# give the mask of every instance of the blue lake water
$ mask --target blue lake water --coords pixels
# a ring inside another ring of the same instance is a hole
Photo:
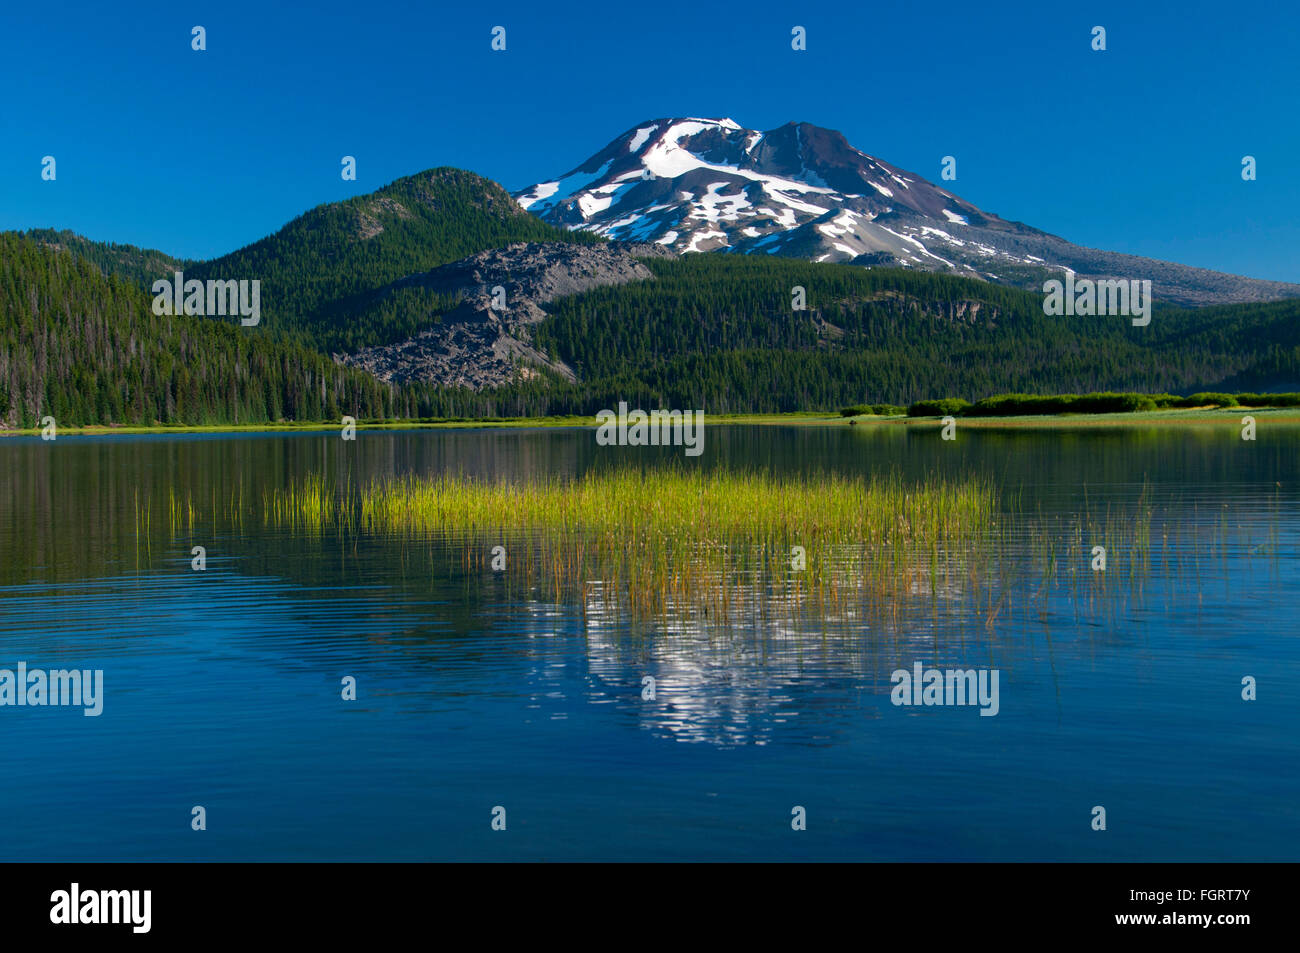
[[[1300,608],[1300,428],[1264,427],[1253,444],[1228,427],[1087,431],[963,431],[956,443],[904,428],[709,426],[705,454],[692,464],[815,474],[988,475],[1003,494],[1009,530],[996,549],[998,589],[985,600],[939,591],[903,607],[888,626],[868,617],[672,627],[630,618],[593,600],[556,598],[431,548],[384,536],[299,533],[248,521],[192,534],[169,528],[164,502],[177,488],[231,509],[316,473],[358,481],[391,474],[574,475],[621,460],[654,467],[674,454],[669,448],[597,448],[592,430],[360,432],[352,444],[333,434],[13,437],[0,442],[0,667],[103,669],[103,714],[86,718],[78,708],[0,707],[2,860],[781,860],[1293,860],[1300,848]],[[1000,710],[892,705],[890,673],[917,663],[1000,672]],[[1148,513],[1151,559],[1139,565],[1121,528]],[[1109,546],[1105,581],[1088,566],[1095,543]],[[191,545],[206,546],[207,571],[191,571]],[[207,830],[191,830],[192,806],[206,808]],[[345,675],[357,679],[356,701],[339,697]],[[793,807],[806,809],[807,830],[791,830]],[[643,676],[658,680],[655,700],[641,698]],[[1243,677],[1256,679],[1258,699],[1242,700]],[[1092,830],[1093,807],[1106,808],[1106,830]],[[490,827],[496,806],[506,808],[506,831]]]

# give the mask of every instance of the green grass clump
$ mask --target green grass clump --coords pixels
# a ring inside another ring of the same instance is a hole
[[[1254,407],[1300,407],[1300,394],[1233,394],[1218,392],[1202,392],[1186,395],[1101,392],[1085,394],[1039,395],[1015,393],[990,396],[970,404],[963,400],[952,398],[922,401],[913,404],[906,410],[909,416],[942,416],[991,417],[1036,416],[1063,414],[1094,414],[1141,413],[1167,409]]]
[[[870,405],[862,404],[845,407],[838,410],[841,417],[850,417],[867,415],[882,416],[900,416],[907,413],[906,407],[885,403],[879,403]]]
[[[373,481],[350,495],[318,478],[266,495],[263,508],[268,523],[352,527],[361,533],[442,541],[450,550],[462,552],[467,569],[487,569],[494,546],[505,545],[509,575],[557,597],[583,598],[592,583],[636,613],[654,615],[679,610],[725,619],[740,612],[740,603],[758,590],[775,591],[835,607],[856,592],[882,602],[916,589],[916,575],[945,570],[959,548],[982,537],[993,524],[998,500],[988,481],[935,477],[915,486],[895,476],[864,478],[830,475],[777,477],[758,472],[712,471],[672,468],[645,470],[630,468],[593,471],[574,479],[539,476],[516,481],[490,481],[445,474]],[[806,553],[806,568],[796,567],[795,546]]]
[[[997,395],[979,400],[965,411],[966,416],[1017,416],[1050,415],[1066,413],[1098,414],[1111,413],[1131,413],[1155,410],[1158,404],[1150,397],[1142,394],[1105,392],[1080,395],[1071,394],[1047,396],[1020,394]]]
[[[840,407],[840,417],[861,417],[865,416],[888,417],[896,417],[904,415],[907,411],[907,407],[901,407],[896,404],[853,404],[853,407]]]
[[[907,408],[907,415],[911,417],[938,416],[955,416],[963,414],[971,405],[968,401],[958,398],[946,398],[942,399],[917,401]]]
[[[1243,393],[1235,395],[1237,405],[1248,407],[1293,407],[1300,406],[1300,393],[1282,393],[1272,394]]]
[[[874,415],[879,416],[901,416],[907,414],[907,407],[885,403],[871,405],[871,410]]]
[[[596,538],[616,539],[651,535],[694,544],[706,540],[754,543],[883,542],[895,537],[928,541],[975,527],[974,518],[986,514],[992,495],[978,482],[937,481],[914,487],[894,478],[861,479],[835,475],[783,478],[755,472],[704,471],[673,468],[644,471],[629,469],[591,472],[575,480],[541,477],[524,482],[489,482],[448,475],[391,480],[367,486],[361,498],[361,527],[382,532],[473,532],[481,529],[553,532],[582,532]]]
[[[1238,405],[1237,398],[1232,394],[1217,392],[1200,392],[1184,397],[1176,398],[1170,406],[1177,408],[1190,408],[1210,406],[1219,407],[1233,407]]]
[[[1183,396],[1167,394],[1152,395],[1152,399],[1158,409],[1183,409],[1207,407],[1211,406],[1223,408],[1238,406],[1238,397],[1232,394],[1217,392],[1199,392],[1191,395]],[[1270,406],[1266,401],[1253,406]],[[1241,395],[1248,397],[1254,396],[1262,397],[1267,395]]]

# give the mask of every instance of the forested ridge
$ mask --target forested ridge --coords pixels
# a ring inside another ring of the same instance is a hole
[[[192,260],[177,258],[159,250],[142,248],[129,244],[95,241],[68,230],[46,228],[8,233],[20,238],[26,238],[56,249],[66,250],[94,262],[105,275],[116,275],[146,290],[159,278],[169,278],[177,270],[183,270],[197,263]]]
[[[1052,317],[1043,314],[1042,295],[966,279],[899,269],[870,269],[761,257],[695,255],[674,259],[647,259],[656,280],[593,291],[557,302],[535,333],[539,348],[563,359],[578,372],[581,384],[565,390],[553,410],[587,412],[619,396],[645,405],[712,408],[715,412],[771,412],[830,409],[861,402],[907,403],[937,395],[969,395],[972,399],[1010,391],[1050,393],[1125,390],[1184,393],[1218,388],[1295,390],[1300,379],[1300,300],[1188,310],[1157,307],[1149,327],[1133,327],[1127,317]],[[792,309],[792,288],[805,288],[807,311]]]
[[[400,179],[375,192],[318,207],[299,216],[272,235],[235,252],[190,267],[186,279],[260,279],[262,322],[277,332],[295,334],[302,342],[327,353],[354,351],[369,345],[389,343],[418,331],[417,315],[406,312],[389,316],[387,323],[353,321],[350,300],[395,281],[512,242],[547,241],[594,243],[604,240],[588,232],[572,232],[549,225],[526,212],[497,184],[472,173],[452,168],[438,168]]]
[[[385,414],[391,406],[391,389],[367,375],[340,366],[320,353],[263,331],[197,317],[153,315],[148,296],[133,282],[104,274],[92,260],[9,234],[0,235],[0,421],[7,427],[33,427],[47,414],[61,426],[92,424],[212,424],[334,419],[343,413]]]
[[[372,301],[375,287],[514,240],[592,239],[554,229],[520,211],[496,184],[456,170],[436,170],[399,181],[377,193],[313,210],[267,239],[210,263],[184,262],[150,250],[92,242],[66,232],[0,233],[0,423],[30,428],[47,413],[63,424],[246,423],[364,418],[467,417],[594,413],[624,400],[637,407],[701,408],[711,413],[827,410],[865,403],[907,404],[935,397],[978,399],[1004,393],[1271,391],[1300,389],[1300,300],[1185,310],[1157,306],[1149,327],[1132,327],[1128,318],[1044,316],[1040,294],[929,272],[814,263],[777,257],[702,254],[645,260],[655,279],[601,288],[551,302],[546,320],[530,329],[533,344],[576,370],[577,384],[541,372],[519,384],[479,391],[425,384],[395,387],[333,362],[328,353],[411,336],[456,302],[416,287]],[[187,278],[261,279],[263,323],[250,329],[216,318],[152,315],[148,286],[183,265]],[[806,311],[791,307],[795,286],[804,289]]]

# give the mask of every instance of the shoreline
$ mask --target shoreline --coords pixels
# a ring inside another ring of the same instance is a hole
[[[1241,418],[1248,415],[1260,422],[1300,425],[1300,408],[1258,408],[1236,407],[1156,410],[1131,413],[1032,415],[996,417],[956,417],[959,429],[1026,429],[1059,430],[1135,427],[1168,424],[1188,426],[1226,425],[1241,426]],[[60,427],[56,436],[278,433],[336,432],[342,425],[338,421],[321,422],[202,425],[95,425]],[[837,413],[807,412],[711,415],[705,412],[705,422],[712,425],[839,426],[895,427],[931,429],[941,427],[941,417],[873,416],[842,417]],[[555,417],[357,421],[357,431],[411,430],[596,428],[600,425],[595,416],[559,416]],[[41,435],[41,428],[0,430],[0,438]]]

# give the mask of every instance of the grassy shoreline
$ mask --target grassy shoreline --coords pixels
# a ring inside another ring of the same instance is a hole
[[[1300,408],[1230,408],[1171,409],[1128,413],[958,417],[959,429],[1031,428],[1044,430],[1172,424],[1193,426],[1210,424],[1239,425],[1242,417],[1248,415],[1263,423],[1300,424]],[[240,424],[124,426],[97,425],[59,427],[57,435],[151,435],[213,433],[335,432],[341,428],[339,421]],[[831,412],[800,412],[769,414],[705,414],[708,425],[897,426],[927,429],[940,426],[940,417],[875,416],[867,415],[846,418]],[[558,416],[554,417],[359,421],[357,431],[391,430],[597,428],[598,422],[594,416]],[[40,428],[0,430],[0,437],[40,436]]]
[[[1182,426],[1241,426],[1242,417],[1251,416],[1259,423],[1300,425],[1300,408],[1262,408],[1234,407],[1218,408],[1173,409],[1126,413],[992,416],[980,417],[956,417],[958,429],[998,429],[1002,428],[1060,430],[1115,427],[1119,428],[1174,424]],[[941,427],[940,417],[912,417],[904,422],[924,429]]]

